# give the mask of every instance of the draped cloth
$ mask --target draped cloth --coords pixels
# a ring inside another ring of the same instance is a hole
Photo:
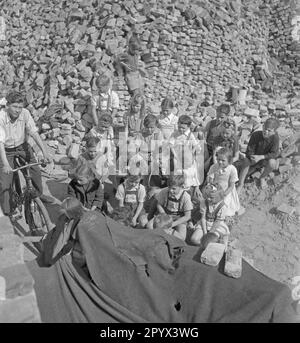
[[[295,322],[290,291],[287,286],[271,279],[254,269],[244,260],[242,278],[234,279],[224,275],[224,257],[217,268],[199,263],[199,248],[187,245],[182,241],[159,230],[139,230],[126,227],[97,212],[88,212],[78,224],[79,240],[85,254],[90,276],[74,263],[70,254],[63,256],[51,267],[41,267],[41,261],[37,260],[27,263],[35,282],[35,288],[42,321],[47,322],[147,323],[159,322],[164,323],[242,322]]]

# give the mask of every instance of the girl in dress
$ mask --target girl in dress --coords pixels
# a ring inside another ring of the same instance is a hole
[[[226,216],[233,216],[240,209],[240,205],[238,196],[235,185],[238,180],[238,175],[237,170],[232,164],[233,157],[231,151],[227,148],[222,148],[216,152],[217,163],[213,164],[208,171],[207,182],[220,185],[224,191],[224,201],[227,207]]]

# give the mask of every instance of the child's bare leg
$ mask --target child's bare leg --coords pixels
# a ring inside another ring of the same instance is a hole
[[[185,224],[180,224],[174,227],[174,236],[175,236],[185,241],[187,232],[187,225]]]

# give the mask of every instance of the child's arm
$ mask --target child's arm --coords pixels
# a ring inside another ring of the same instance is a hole
[[[184,216],[179,218],[175,221],[172,223],[172,227],[174,227],[178,225],[183,224],[187,222],[191,219],[191,211],[185,211],[184,214]]]
[[[201,225],[203,232],[203,234],[206,234],[207,232],[206,219],[202,216],[200,220]]]
[[[135,227],[137,223],[137,220],[143,208],[144,204],[143,202],[139,202],[138,205],[138,206],[134,215],[132,219],[132,223]]]

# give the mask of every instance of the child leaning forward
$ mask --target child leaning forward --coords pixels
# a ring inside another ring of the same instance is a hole
[[[185,191],[184,186],[184,179],[183,175],[171,175],[168,181],[168,187],[163,189],[158,193],[157,198],[157,209],[160,215],[161,214],[165,213],[170,215],[173,220],[172,227],[174,230],[173,234],[180,239],[185,240],[187,231],[187,223],[191,218],[191,213],[193,206],[190,195]],[[153,227],[153,220],[148,223],[148,227],[151,228]]]

